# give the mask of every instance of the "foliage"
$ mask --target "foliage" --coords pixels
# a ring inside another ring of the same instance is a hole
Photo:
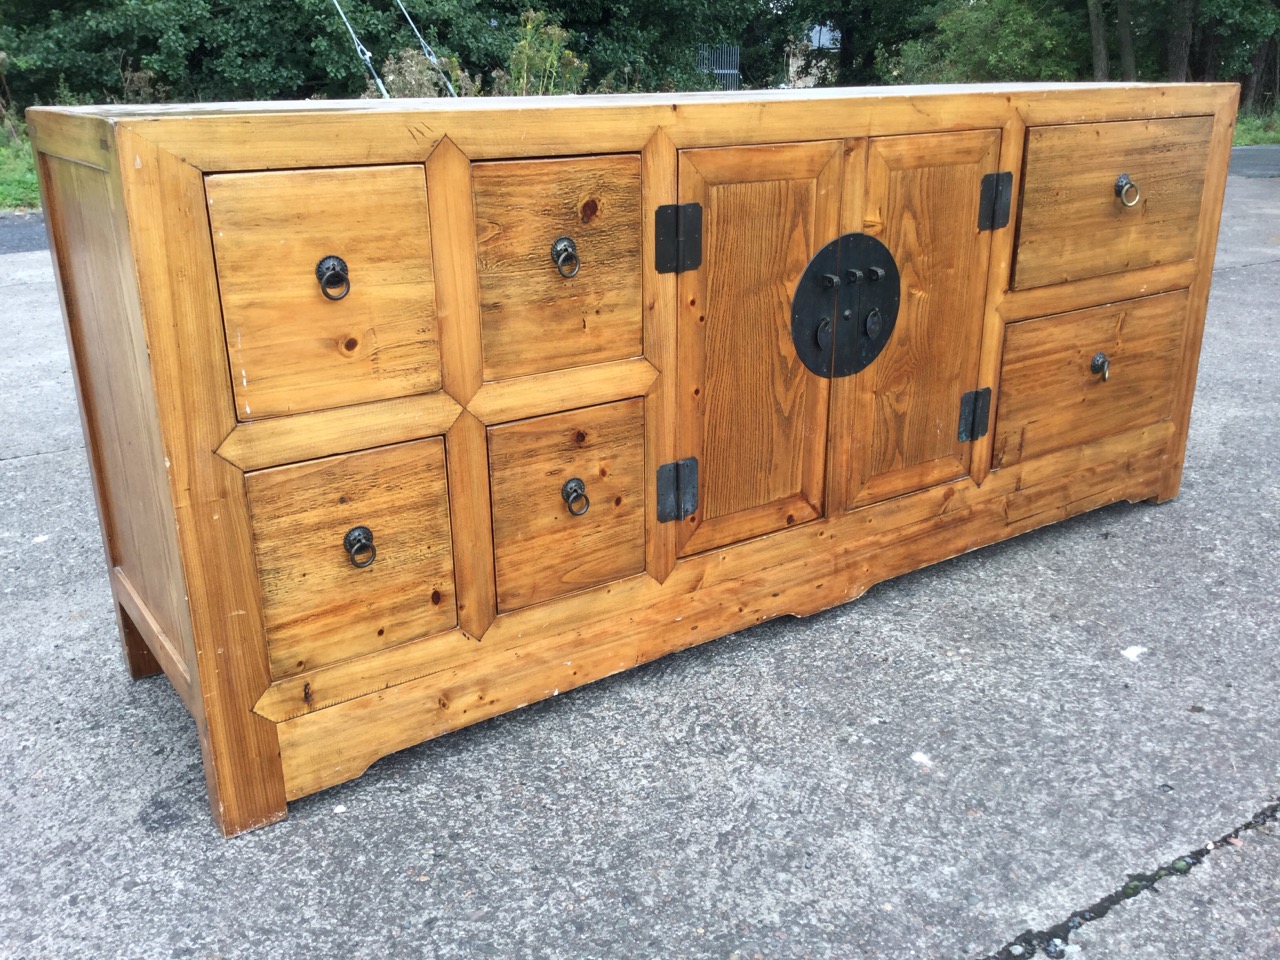
[[[419,46],[394,53],[384,61],[377,72],[391,98],[427,98],[449,96],[449,88],[446,84],[446,77],[456,96],[479,96],[481,80],[479,76],[472,77],[462,70],[457,60],[450,57],[438,58],[436,63],[431,62]],[[381,94],[370,77],[362,97],[369,99],[381,98]]]
[[[93,102],[121,102],[142,98],[194,101],[361,96],[369,77],[331,0],[44,0],[0,0],[0,48],[13,52],[10,81],[18,105],[72,99]],[[694,8],[676,0],[633,0],[621,6],[609,0],[558,1],[530,13],[527,0],[403,0],[435,52],[455,63],[458,76],[484,76],[486,86],[509,82],[512,89],[567,91],[599,86],[609,90],[671,89],[706,86],[707,78],[696,70],[697,44],[731,41],[758,9],[760,0],[710,0]],[[417,46],[417,39],[392,0],[339,0],[359,38],[378,64]],[[397,64],[401,71],[417,69],[411,62]]]
[[[32,152],[25,133],[25,127],[12,108],[9,91],[5,81],[5,71],[9,64],[9,57],[0,49],[0,210],[14,208],[37,207],[39,203],[39,193]]]
[[[1240,81],[1249,108],[1269,110],[1280,96],[1280,0],[926,0],[922,5],[890,0],[475,0],[402,0],[456,85],[469,94],[707,89],[713,81],[696,67],[699,47],[738,44],[743,86],[767,87],[791,81],[854,84],[936,81],[1065,80],[1094,76],[1094,50],[1113,72],[1147,81],[1177,77]],[[349,97],[365,95],[370,79],[331,0],[0,0],[0,48],[10,53],[8,79],[17,107],[42,102],[119,102]],[[400,95],[439,96],[443,86],[394,0],[339,0],[364,46]],[[835,49],[807,50],[804,41],[815,24],[839,39]],[[804,57],[800,78],[786,75],[796,50]]]
[[[1238,118],[1233,143],[1237,146],[1248,146],[1264,144],[1280,144],[1280,108],[1267,114],[1255,113],[1242,113]]]
[[[945,0],[930,9],[919,19],[936,23],[934,30],[902,44],[894,54],[881,49],[881,76],[892,82],[918,83],[980,81],[1059,81],[1079,79],[1083,37],[1087,37],[1087,24],[1045,0]]]
[[[510,54],[507,72],[495,72],[494,93],[519,96],[579,93],[587,76],[587,64],[578,58],[568,47],[571,38],[568,32],[557,24],[549,22],[546,13],[529,11],[522,16],[520,34]]]
[[[24,138],[13,140],[6,137],[0,139],[0,210],[31,208],[39,208],[39,190],[31,148]]]

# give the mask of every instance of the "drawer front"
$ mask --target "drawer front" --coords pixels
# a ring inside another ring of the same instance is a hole
[[[1137,300],[1011,324],[1006,331],[997,413],[994,466],[1004,466],[1169,418],[1181,368],[1189,296],[1185,290]],[[1095,363],[1098,353],[1106,359]]]
[[[230,367],[239,420],[248,420],[435,391],[442,386],[424,168],[418,165],[216,175],[205,178]],[[327,256],[341,259],[347,270],[324,270],[329,285],[322,285],[318,267]]]
[[[1213,121],[1212,116],[1157,120],[1087,123],[1031,128],[1028,132],[1014,281],[1014,288],[1024,289],[1193,259]],[[1118,181],[1124,174],[1133,184],[1118,197]]]
[[[246,479],[271,670],[276,679],[450,629],[457,624],[443,441],[431,439],[246,474]],[[363,526],[371,533],[372,550],[358,546],[351,555],[344,545],[348,532]]]
[[[485,380],[495,380],[638,356],[642,353],[641,236],[641,169],[639,156],[626,155],[568,159],[483,162],[472,166]],[[558,265],[551,252],[559,239],[568,238],[577,254]]]
[[[492,427],[488,431],[498,612],[505,612],[644,571],[644,416],[642,399],[633,399]],[[582,497],[565,497],[565,488],[574,480],[582,483]]]

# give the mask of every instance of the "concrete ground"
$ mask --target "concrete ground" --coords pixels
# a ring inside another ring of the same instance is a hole
[[[958,958],[1052,956],[1185,960],[1280,957],[1280,738],[1280,179],[1231,178],[1182,495],[1168,505],[1116,505],[881,585],[856,602],[807,619],[773,622],[390,757],[359,780],[293,804],[287,822],[228,841],[210,823],[194,725],[163,679],[129,683],[120,656],[47,252],[0,255],[0,488],[4,615],[0,620],[0,957],[535,958]],[[1105,917],[1071,930],[1072,914],[1116,903]]]

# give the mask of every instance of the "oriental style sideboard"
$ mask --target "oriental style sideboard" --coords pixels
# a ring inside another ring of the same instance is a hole
[[[289,801],[355,777],[388,753],[773,617],[808,614],[851,600],[882,580],[1110,502],[1171,499],[1179,488],[1237,99],[1234,84],[932,87],[556,98],[39,108],[29,112],[125,659],[135,678],[164,671],[197,720],[214,818],[227,835],[281,819]]]

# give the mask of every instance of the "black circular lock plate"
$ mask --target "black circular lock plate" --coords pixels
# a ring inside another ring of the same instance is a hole
[[[815,254],[798,283],[792,305],[792,338],[798,357],[812,373],[829,378],[849,376],[862,370],[877,358],[893,334],[900,305],[901,280],[897,265],[887,247],[876,238],[866,234],[849,233],[829,243]]]

